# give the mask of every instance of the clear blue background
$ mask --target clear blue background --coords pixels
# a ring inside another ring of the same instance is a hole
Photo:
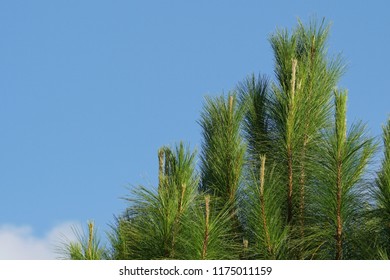
[[[237,83],[253,72],[267,74],[273,78],[273,58],[268,39],[277,27],[294,28],[298,17],[307,23],[311,17],[325,18],[333,23],[328,52],[335,54],[342,52],[349,67],[339,86],[349,89],[349,121],[360,119],[367,122],[373,136],[381,135],[381,127],[390,112],[390,19],[388,1],[133,1],[69,1],[12,1],[0,1],[0,224],[27,225],[32,227],[36,236],[42,235],[57,224],[69,220],[83,222],[93,218],[102,230],[106,230],[114,215],[121,213],[127,204],[119,198],[127,195],[132,184],[156,185],[157,179],[157,149],[163,145],[172,145],[181,140],[200,150],[200,130],[198,122],[204,95],[218,95],[234,88]]]

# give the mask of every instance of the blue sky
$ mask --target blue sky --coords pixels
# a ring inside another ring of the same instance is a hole
[[[349,90],[349,121],[362,120],[367,123],[373,136],[381,135],[381,126],[390,114],[389,66],[390,62],[390,18],[388,1],[123,1],[39,1],[0,1],[0,214],[0,246],[7,243],[10,251],[2,250],[0,258],[52,258],[47,245],[54,242],[53,232],[69,232],[69,224],[83,224],[93,218],[102,231],[108,230],[108,225],[127,205],[120,197],[128,195],[131,185],[155,185],[157,181],[157,149],[163,145],[173,145],[182,139],[196,149],[200,147],[200,129],[197,123],[204,96],[226,93],[250,73],[273,75],[273,58],[268,38],[278,27],[294,28],[298,17],[307,23],[311,17],[324,18],[333,23],[329,46],[329,53],[342,53],[349,66],[339,86]]]

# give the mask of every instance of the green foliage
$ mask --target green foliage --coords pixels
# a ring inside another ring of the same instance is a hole
[[[203,138],[201,160],[202,190],[213,195],[223,198],[223,203],[229,203],[234,202],[241,178],[245,152],[245,146],[239,131],[244,114],[243,108],[238,105],[236,94],[230,93],[227,98],[223,97],[211,98],[207,97],[204,106],[204,110],[201,114],[201,119],[200,124],[202,128],[202,134]]]
[[[198,201],[194,204],[190,216],[189,214],[183,222],[184,229],[180,239],[181,248],[179,258],[184,259],[206,260],[209,259],[239,259],[239,247],[236,243],[235,236],[232,226],[232,218],[234,218],[230,207],[219,208],[221,203],[219,202],[217,197],[213,197],[209,195],[199,195]]]
[[[346,91],[337,90],[337,84],[345,68],[341,56],[329,57],[327,44],[330,27],[323,21],[319,24],[313,20],[307,27],[299,21],[295,30],[277,30],[269,39],[274,54],[275,70],[275,82],[263,76],[251,75],[238,85],[235,92],[217,97],[206,97],[199,123],[202,129],[202,141],[198,174],[196,168],[196,155],[181,143],[174,148],[162,147],[158,152],[158,186],[154,188],[136,187],[126,199],[130,205],[116,220],[109,235],[110,249],[100,247],[94,233],[66,246],[65,257],[71,259],[318,259],[388,259],[390,246],[390,119],[384,129],[384,160],[374,182],[369,182],[368,168],[377,146],[373,138],[368,136],[366,127],[359,122],[348,126],[346,121],[347,103]]]
[[[195,173],[195,166],[194,162],[195,154],[190,152],[182,143],[175,149],[177,150],[166,152],[165,166],[169,166],[160,177],[160,181],[158,191],[154,192],[142,186],[138,188],[133,192],[133,196],[127,199],[131,204],[124,215],[117,221],[117,229],[112,237],[116,249],[113,254],[119,258],[148,259],[166,259],[175,258],[176,254],[177,243],[182,230],[182,221],[196,198],[196,193],[198,186],[198,179]],[[120,254],[123,247],[126,254]],[[163,148],[167,151],[169,148]]]
[[[248,258],[253,259],[286,259],[286,241],[288,228],[284,226],[284,222],[280,205],[283,204],[283,193],[281,193],[279,186],[280,182],[279,177],[274,168],[266,168],[266,156],[260,156],[260,167],[253,169],[246,183],[245,191],[246,197],[243,207],[243,215],[247,221],[246,231],[249,239]]]
[[[238,85],[240,105],[245,110],[245,114],[242,127],[244,138],[247,141],[249,161],[253,164],[255,164],[260,167],[259,159],[261,155],[265,155],[271,151],[272,143],[271,133],[272,131],[272,125],[270,117],[269,106],[270,99],[269,80],[264,76],[259,76],[257,79],[253,74]]]
[[[78,231],[77,229],[74,229],[74,232],[78,240],[77,242],[73,242],[65,243],[64,248],[59,252],[65,259],[76,260],[101,260],[107,258],[107,252],[105,248],[100,245],[100,239],[96,236],[97,234],[96,230],[93,223],[91,221],[87,223],[88,227],[88,233]]]
[[[369,161],[375,152],[376,146],[373,139],[367,136],[365,127],[359,123],[354,125],[347,132],[346,113],[346,92],[335,91],[335,124],[333,129],[326,133],[322,156],[319,161],[321,167],[318,173],[318,184],[312,197],[313,205],[313,226],[310,230],[313,237],[312,244],[316,250],[316,254],[322,254],[320,258],[330,259],[355,258],[359,253],[353,237],[361,228],[364,202],[364,186],[363,175]]]
[[[390,117],[383,129],[383,146],[384,154],[380,171],[378,173],[372,190],[373,198],[376,203],[376,208],[373,209],[370,214],[375,222],[371,228],[373,234],[378,237],[376,246],[380,247],[379,254],[381,258],[390,254]]]
[[[332,92],[343,71],[342,60],[338,57],[332,60],[328,59],[326,49],[329,27],[323,23],[318,27],[314,21],[306,28],[300,21],[298,26],[291,34],[286,30],[279,30],[269,39],[274,52],[276,82],[272,87],[273,94],[271,96],[270,113],[273,124],[274,134],[270,137],[274,140],[271,154],[279,169],[286,186],[286,198],[287,202],[286,219],[289,224],[299,224],[304,227],[306,207],[306,202],[305,198],[308,186],[315,176],[312,169],[316,164],[316,158],[318,154],[318,148],[321,144],[321,132],[330,125],[331,102]]]

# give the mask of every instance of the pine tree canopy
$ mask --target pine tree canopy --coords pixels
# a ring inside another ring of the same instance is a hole
[[[109,245],[101,246],[93,223],[88,223],[88,234],[79,234],[80,241],[64,245],[63,256],[68,259],[324,259],[387,259],[390,253],[390,118],[383,128],[383,145],[369,134],[367,127],[361,122],[347,123],[347,90],[338,88],[338,83],[346,68],[341,55],[332,56],[328,52],[329,23],[313,21],[306,25],[299,21],[293,30],[278,29],[269,38],[274,58],[274,76],[251,74],[226,94],[206,97],[198,122],[201,128],[202,143],[198,154],[182,142],[172,147],[163,146],[157,152],[158,168],[158,185],[154,188],[136,187],[127,198],[128,208],[116,217],[108,237]],[[384,153],[379,171],[373,172],[372,164],[379,147]]]

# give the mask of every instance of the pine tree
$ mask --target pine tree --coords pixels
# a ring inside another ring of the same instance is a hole
[[[294,31],[278,30],[269,38],[275,59],[275,82],[265,76],[251,75],[238,85],[235,91],[216,97],[206,97],[199,123],[202,129],[199,174],[196,168],[196,154],[180,143],[175,148],[163,147],[158,151],[158,185],[153,188],[138,186],[127,199],[129,207],[116,218],[109,236],[110,248],[100,246],[93,229],[93,224],[89,224],[89,233],[76,242],[65,245],[65,257],[72,259],[327,259],[354,259],[387,258],[390,252],[390,119],[383,130],[384,149],[385,155],[375,181],[368,187],[369,174],[367,170],[376,149],[376,142],[368,134],[367,129],[361,122],[347,126],[347,91],[337,89],[337,84],[344,70],[343,60],[338,56],[330,57],[327,52],[327,43],[330,27],[323,21],[319,25],[313,20],[307,27],[299,21]],[[368,198],[369,189],[373,196]]]
[[[380,258],[388,259],[387,255],[390,255],[390,118],[389,118],[386,125],[383,128],[383,144],[384,156],[382,160],[382,165],[380,170],[377,175],[374,185],[373,194],[373,198],[376,203],[376,208],[372,212],[372,218],[375,222],[373,226],[374,228],[373,230],[374,236],[378,236],[377,244],[380,254]]]

